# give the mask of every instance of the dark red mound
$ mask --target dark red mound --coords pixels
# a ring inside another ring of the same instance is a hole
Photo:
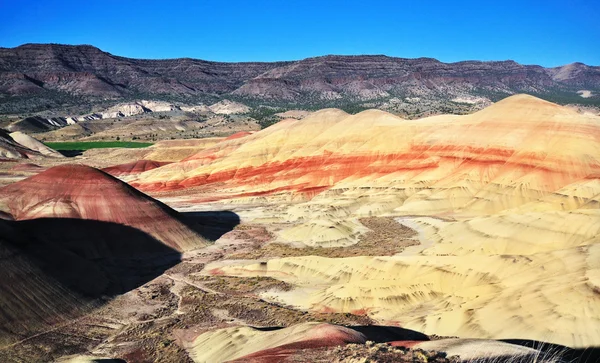
[[[10,214],[17,220],[24,220],[40,218],[67,218],[82,219],[115,223],[132,227],[148,234],[165,244],[179,251],[205,246],[205,240],[183,223],[180,214],[162,203],[151,198],[105,172],[84,165],[62,165],[54,167],[21,181],[0,189],[0,209]]]
[[[123,176],[128,175],[137,174],[160,167],[164,165],[170,164],[170,162],[163,162],[148,160],[141,160],[104,168],[102,170],[114,176]]]

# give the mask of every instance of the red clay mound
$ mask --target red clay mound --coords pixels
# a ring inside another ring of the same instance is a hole
[[[249,341],[256,350],[251,353],[239,356],[243,352],[248,352],[248,349],[244,346],[235,347],[235,342],[230,345],[239,352],[231,354],[235,358],[231,360],[224,357],[226,361],[237,362],[268,363],[275,362],[281,362],[287,357],[297,354],[301,350],[344,345],[350,343],[356,343],[360,344],[365,343],[366,337],[361,333],[355,330],[341,326],[324,323],[307,323],[272,331],[262,331],[243,330],[238,334],[234,334],[234,336],[244,336],[244,333],[249,333],[255,335]],[[201,352],[197,360],[212,360],[213,356],[203,356]]]
[[[180,251],[205,246],[207,241],[183,223],[181,215],[169,207],[140,192],[127,184],[102,171],[84,165],[61,165],[49,169],[26,179],[0,189],[0,209],[12,215],[15,220],[26,220],[40,218],[72,218],[115,223],[135,228],[148,234],[175,250]]]
[[[231,363],[235,362],[240,363],[244,362],[249,363],[275,363],[283,361],[286,358],[296,355],[304,350],[318,348],[339,346],[351,343],[361,344],[365,342],[358,339],[357,341],[342,339],[334,335],[327,339],[321,339],[305,340],[293,343],[283,345],[273,348],[260,351],[240,358],[235,360],[229,361]]]
[[[150,160],[139,160],[133,162],[122,164],[104,168],[102,170],[114,176],[121,176],[137,174],[160,167],[164,165],[170,164],[170,162],[162,162]]]
[[[421,340],[429,340],[427,336],[418,332],[397,327],[377,326],[357,326],[347,327],[325,323],[310,322],[279,329],[264,329],[245,327],[234,327],[216,330],[202,334],[196,338],[192,344],[188,344],[191,349],[191,356],[196,361],[220,361],[265,363],[291,361],[307,352],[320,350],[322,348],[341,346],[352,343],[357,344],[363,344],[367,341],[382,342],[410,339]],[[312,360],[302,360],[307,362]]]

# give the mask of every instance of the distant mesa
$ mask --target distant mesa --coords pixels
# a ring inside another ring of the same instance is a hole
[[[33,116],[27,117],[18,121],[14,122],[7,127],[11,131],[29,133],[41,133],[59,129],[71,125],[84,121],[101,119],[103,115],[97,114],[88,114],[90,115],[76,116],[57,116],[53,117]]]
[[[175,105],[168,102],[152,100],[141,100],[139,103],[145,108],[151,111],[152,112],[164,112],[175,111],[180,109],[180,107]]]
[[[14,122],[7,126],[7,129],[14,132],[35,133],[44,133],[79,124],[84,125],[86,121],[105,119],[117,119],[133,117],[139,117],[156,113],[162,113],[157,117],[168,116],[181,116],[184,112],[213,115],[219,114],[226,115],[241,114],[249,112],[251,108],[241,103],[224,99],[210,106],[202,105],[187,105],[175,104],[163,101],[151,100],[142,100],[115,104],[101,111],[82,115],[67,115],[55,116],[61,112],[53,112],[54,116],[35,115],[24,118]]]
[[[181,110],[186,112],[197,113],[211,112],[210,108],[208,106],[204,105],[194,105],[192,106],[180,106]]]
[[[126,117],[140,114],[152,111],[140,104],[136,103],[129,103],[127,104],[122,104],[116,105],[108,109],[101,113],[102,118],[113,118]]]
[[[134,116],[145,113],[156,112],[167,112],[179,110],[180,107],[170,103],[162,101],[141,100],[134,102],[118,104],[109,108],[102,112],[100,114],[102,118],[114,118]]]

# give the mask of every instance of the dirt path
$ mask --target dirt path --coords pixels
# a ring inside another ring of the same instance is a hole
[[[430,239],[426,238],[425,233],[421,225],[415,222],[413,217],[400,217],[395,219],[399,223],[417,232],[417,236],[415,237],[420,243],[414,246],[410,246],[404,249],[401,253],[397,254],[397,256],[414,256],[421,255],[423,251],[432,246],[434,242]],[[419,217],[422,218],[429,218],[427,217]]]
[[[194,287],[206,293],[209,293],[219,295],[224,295],[224,294],[215,290],[209,288],[203,285],[200,285],[194,282],[192,282],[187,279],[176,277],[172,275],[166,274],[164,274],[164,276],[174,281],[174,282],[178,282],[186,284]]]

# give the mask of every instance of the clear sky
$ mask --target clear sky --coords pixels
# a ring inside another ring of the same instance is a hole
[[[187,57],[219,61],[258,61],[291,60],[329,54],[382,54],[401,57],[433,57],[445,62],[464,60],[515,60],[521,63],[555,66],[577,61],[600,66],[600,0],[535,1],[521,0],[435,1],[431,0],[391,1],[329,1],[297,0],[267,1],[211,0],[207,1],[99,0],[0,0],[0,47],[13,47],[25,43],[91,44],[116,55],[139,58],[164,58]]]

